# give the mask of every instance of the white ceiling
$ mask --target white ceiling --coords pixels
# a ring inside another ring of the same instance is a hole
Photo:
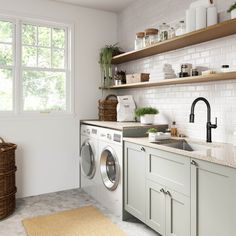
[[[55,1],[62,2],[66,3],[73,4],[86,7],[91,8],[102,10],[115,12],[119,12],[120,11],[126,7],[131,3],[135,1],[133,0],[52,0]]]

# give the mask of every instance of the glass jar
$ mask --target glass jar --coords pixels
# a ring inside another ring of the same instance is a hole
[[[230,70],[229,65],[222,65],[221,70],[221,72],[226,73],[226,72],[230,72]]]
[[[176,37],[176,33],[174,28],[172,26],[169,31],[169,39],[175,38]]]
[[[143,48],[144,46],[144,41],[145,33],[143,32],[138,32],[137,34],[136,32],[135,46],[135,50],[138,50]]]
[[[148,29],[145,30],[145,35],[144,46],[147,47],[157,43],[158,41],[158,29],[152,28]]]
[[[168,25],[165,23],[163,23],[160,27],[160,36],[159,40],[162,41],[168,40],[169,36],[169,29],[170,29],[169,25]]]
[[[176,27],[176,36],[179,36],[185,34],[186,32],[185,22],[184,21],[180,21],[178,25]]]

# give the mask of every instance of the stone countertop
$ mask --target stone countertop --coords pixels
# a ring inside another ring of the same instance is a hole
[[[236,168],[236,146],[235,148],[232,144],[218,143],[207,143],[199,140],[184,138],[194,149],[195,146],[196,151],[187,151],[161,145],[154,143],[149,142],[147,138],[125,138],[122,140],[129,142],[144,146],[161,150],[174,153],[201,160],[206,161],[217,164],[234,168]],[[182,138],[175,138],[178,139],[184,139]]]
[[[83,124],[92,125],[105,128],[109,128],[111,129],[123,131],[124,129],[139,128],[145,128],[160,127],[167,126],[167,124],[158,124],[148,125],[144,125],[139,122],[120,122],[106,121],[88,120],[82,120],[81,123]]]

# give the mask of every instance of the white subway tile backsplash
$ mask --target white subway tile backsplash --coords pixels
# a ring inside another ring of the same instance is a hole
[[[196,121],[193,125],[189,123],[189,116],[191,105],[194,99],[200,96],[207,98],[211,104],[212,112],[212,121],[214,124],[214,118],[218,116],[218,128],[213,131],[213,140],[223,142],[232,142],[232,134],[236,127],[236,80],[224,81],[202,83],[190,85],[178,85],[150,88],[123,90],[119,91],[119,95],[129,94],[133,95],[136,102],[137,106],[152,106],[157,108],[161,111],[159,115],[170,124],[174,119],[177,123],[179,132],[194,138],[206,139],[206,107],[204,103],[200,102],[196,106]],[[214,70],[220,71],[222,64],[228,64],[236,69],[236,35],[228,37],[173,51],[120,65],[119,68],[129,73],[137,73],[146,72],[150,73],[151,79],[158,79],[158,75],[162,70],[164,62],[170,64],[177,75],[180,71],[180,65],[183,63],[191,63],[195,66],[207,67]],[[172,22],[183,17],[186,7],[194,0],[173,1],[137,0],[121,13],[118,18],[119,22],[119,44],[126,50],[132,50],[135,32],[142,30],[151,26],[156,27],[163,22]],[[224,1],[216,0],[219,11],[225,11],[230,4],[235,0]],[[167,2],[173,7],[166,8]],[[225,18],[226,14],[222,13],[221,19]]]

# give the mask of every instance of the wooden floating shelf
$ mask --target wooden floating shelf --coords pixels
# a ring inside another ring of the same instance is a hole
[[[114,64],[119,64],[147,57],[166,52],[194,45],[212,40],[217,39],[235,34],[236,34],[236,19],[232,19],[234,20],[229,20],[209,27],[179,36],[160,43],[155,44],[155,45],[138,50],[129,52],[113,57],[112,62]]]
[[[117,86],[113,86],[105,89],[125,89],[136,88],[155,87],[169,85],[188,84],[199,83],[216,81],[220,81],[236,79],[236,72],[228,72],[226,73],[220,73],[207,75],[201,76],[187,77],[183,78],[167,79],[158,81],[148,82],[135,83],[129,84],[125,84]],[[105,88],[101,88],[99,89],[103,89]]]

